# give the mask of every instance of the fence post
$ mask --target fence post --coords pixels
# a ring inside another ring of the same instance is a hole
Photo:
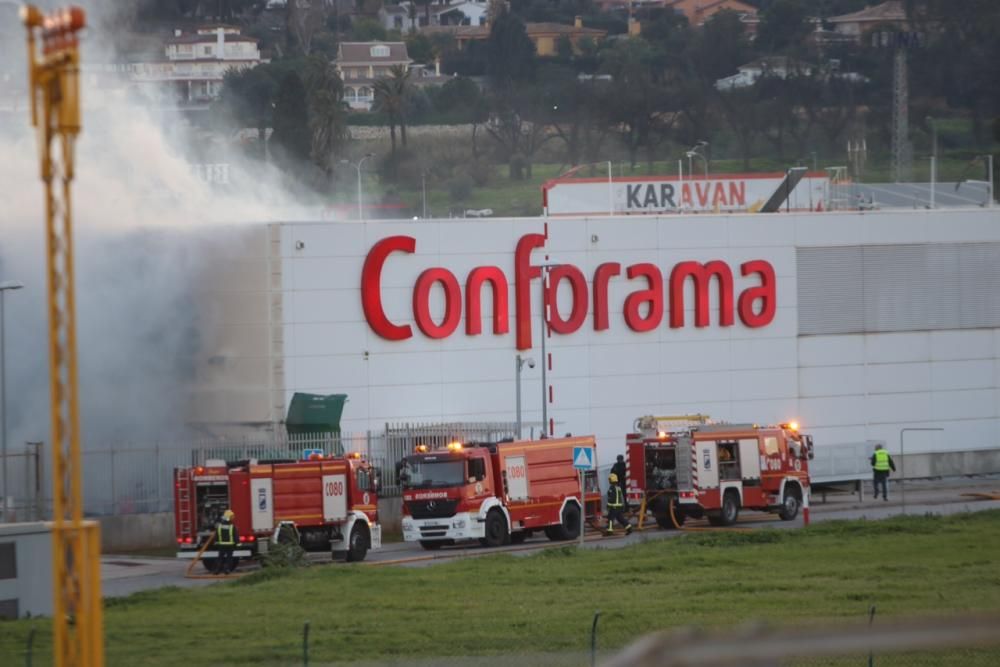
[[[162,470],[160,458],[160,450],[159,441],[157,440],[154,446],[154,456],[156,476],[155,474],[156,484],[155,490],[156,498],[156,511],[160,512],[164,506],[163,500],[161,494],[161,484]]]
[[[598,610],[594,614],[591,633],[591,667],[596,667],[596,640],[598,621],[602,611]]]
[[[309,647],[308,643],[310,622],[306,621],[304,625],[303,632],[303,663],[304,667],[308,667],[309,661]]]

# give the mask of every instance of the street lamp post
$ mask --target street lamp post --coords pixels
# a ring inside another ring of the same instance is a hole
[[[427,211],[426,188],[426,169],[421,169],[422,177],[422,218],[425,219],[427,218]]]
[[[936,207],[936,194],[937,156],[937,131],[935,119],[929,116],[925,118],[930,125],[932,130],[932,148],[930,160],[930,208],[933,209]]]
[[[707,158],[704,154],[699,152],[700,149],[703,149],[708,146],[708,142],[702,140],[697,142],[695,146],[694,146],[686,152],[689,162],[689,177],[693,172],[692,159],[695,155],[702,159],[704,168],[704,176],[707,181],[708,175],[708,163]]]
[[[355,164],[345,159],[339,161],[343,164],[349,164],[354,167],[357,171],[358,209],[358,220],[364,220],[363,195],[361,174],[363,165],[366,160],[374,156],[374,153],[367,153]]]
[[[516,429],[518,440],[522,437],[521,377],[523,367],[526,363],[529,368],[533,368],[536,362],[531,358],[524,358],[517,354],[515,359],[516,379]]]
[[[6,522],[8,513],[8,465],[7,432],[6,424],[7,416],[5,381],[5,332],[4,299],[6,292],[23,288],[23,283],[11,281],[0,283],[0,443],[2,454],[2,471],[3,493],[0,497],[3,501],[3,513],[2,520]]]

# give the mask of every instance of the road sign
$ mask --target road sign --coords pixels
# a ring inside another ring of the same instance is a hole
[[[303,460],[309,460],[314,455],[322,457],[324,453],[323,449],[303,449],[302,454]]]
[[[595,470],[594,460],[595,460],[593,447],[582,446],[573,448],[573,467],[579,470]]]

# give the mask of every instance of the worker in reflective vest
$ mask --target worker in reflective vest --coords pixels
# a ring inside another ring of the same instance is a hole
[[[883,499],[887,502],[887,480],[891,471],[895,472],[896,468],[893,459],[881,444],[876,444],[874,453],[871,457],[871,463],[874,479],[874,495],[876,499],[879,497],[879,489],[881,485]]]
[[[611,536],[614,531],[614,522],[617,521],[620,525],[624,526],[626,535],[632,533],[632,527],[630,522],[624,517],[624,498],[617,474],[611,473],[609,476],[609,482],[607,496],[607,513],[608,511],[606,534]]]
[[[235,515],[231,510],[227,509],[223,514],[221,523],[217,525],[215,542],[218,550],[218,556],[214,570],[216,574],[228,574],[235,569],[237,559],[233,556],[238,539],[238,531],[232,522]]]

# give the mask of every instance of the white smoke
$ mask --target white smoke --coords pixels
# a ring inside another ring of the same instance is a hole
[[[195,302],[203,269],[227,250],[222,239],[234,225],[257,224],[294,217],[316,217],[316,201],[303,206],[301,193],[290,195],[277,172],[240,158],[239,152],[223,144],[207,146],[212,162],[229,163],[234,184],[222,192],[197,178],[183,148],[205,143],[205,136],[194,134],[179,114],[160,112],[93,86],[86,75],[80,83],[85,112],[76,152],[76,179],[73,186],[78,344],[82,428],[88,448],[128,439],[146,443],[175,436],[184,425],[186,394],[198,356],[203,328]],[[18,280],[25,288],[5,294],[8,430],[10,452],[21,451],[24,441],[49,441],[47,320],[45,269],[44,204],[37,147],[26,106],[26,67],[23,61],[7,70],[14,74],[8,84],[20,99],[20,109],[0,111],[0,281]],[[85,37],[84,62],[112,62],[101,50],[114,42],[118,26],[107,2],[91,2],[90,28]]]

